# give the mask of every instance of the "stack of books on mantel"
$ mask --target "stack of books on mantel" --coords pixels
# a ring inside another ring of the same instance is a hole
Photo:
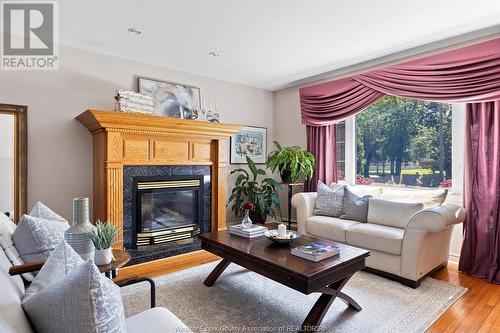
[[[248,229],[244,229],[242,225],[238,224],[239,225],[234,225],[229,228],[230,233],[239,236],[247,238],[253,238],[258,237],[263,235],[266,230],[267,232],[267,228],[263,226],[253,225],[252,226],[252,227]]]

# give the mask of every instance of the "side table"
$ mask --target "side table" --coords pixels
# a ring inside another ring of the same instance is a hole
[[[111,279],[112,279],[116,278],[116,274],[117,270],[125,265],[129,262],[131,258],[130,254],[126,251],[125,250],[121,250],[113,249],[112,252],[113,252],[113,256],[115,260],[110,263],[111,264],[98,266],[100,272],[105,274],[105,276]]]

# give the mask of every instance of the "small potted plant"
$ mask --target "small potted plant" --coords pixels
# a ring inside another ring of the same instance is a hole
[[[306,181],[312,177],[315,167],[315,159],[314,155],[298,146],[282,147],[277,141],[273,141],[276,149],[268,155],[267,165],[273,173],[278,168],[283,183],[296,183],[301,175]]]
[[[94,261],[96,265],[106,265],[112,262],[113,257],[112,252],[111,243],[115,240],[117,233],[117,228],[112,224],[108,222],[104,223],[98,220],[94,228],[89,232],[89,236],[95,246],[95,250]]]

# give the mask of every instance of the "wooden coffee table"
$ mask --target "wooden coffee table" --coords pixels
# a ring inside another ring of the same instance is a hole
[[[303,245],[317,241],[334,244],[341,248],[340,255],[323,260],[317,263],[291,255],[291,247],[278,246],[263,236],[252,239],[248,239],[230,234],[229,231],[220,231],[200,235],[202,248],[223,258],[203,283],[207,286],[211,287],[228,265],[232,262],[289,287],[305,294],[317,292],[322,293],[302,324],[300,332],[310,332],[318,329],[324,317],[336,297],[340,298],[351,308],[360,311],[362,307],[349,296],[341,291],[353,274],[365,267],[365,258],[370,255],[369,251],[354,247],[317,238],[303,236],[292,244],[292,247]]]

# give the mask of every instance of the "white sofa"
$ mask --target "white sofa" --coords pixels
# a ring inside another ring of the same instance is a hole
[[[2,289],[0,293],[0,332],[5,333],[14,333],[35,332],[30,324],[29,320],[25,314],[21,305],[21,300],[25,291],[24,283],[20,276],[9,276],[8,271],[12,266],[4,251],[0,247],[0,285]],[[155,307],[133,316],[126,319],[126,324],[127,332],[131,333],[136,332],[140,333],[144,332],[153,333],[176,332],[190,332],[183,322],[167,309],[159,307]]]
[[[292,206],[296,208],[297,214],[298,231],[302,234],[310,235],[352,245],[370,250],[371,254],[366,260],[367,270],[395,279],[408,286],[415,288],[419,286],[422,279],[429,273],[446,265],[448,260],[451,234],[455,224],[462,223],[465,219],[465,209],[458,204],[446,203],[437,207],[424,209],[400,222],[401,228],[380,224],[369,220],[365,223],[332,217],[314,215],[317,194],[313,192],[295,194],[292,199]],[[351,191],[360,196],[370,194],[379,199],[400,202],[412,203],[427,200],[430,193],[423,190],[399,189],[357,185],[348,187]]]

